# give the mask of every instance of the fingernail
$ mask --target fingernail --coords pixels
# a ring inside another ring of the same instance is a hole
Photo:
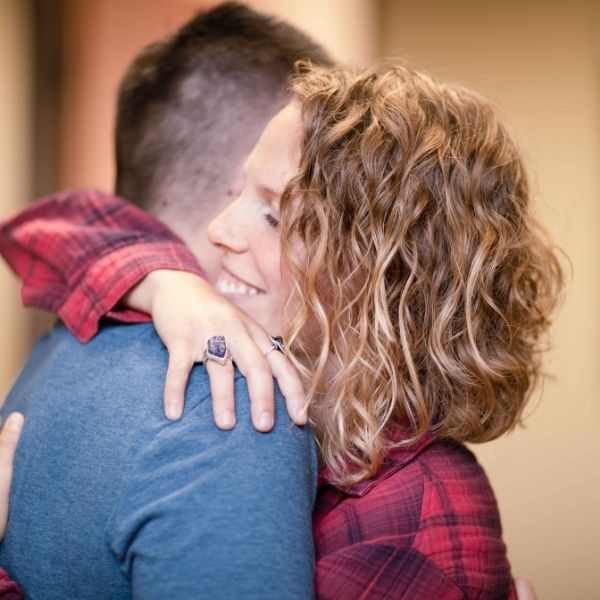
[[[22,430],[24,422],[24,416],[20,413],[16,412],[10,414],[6,421],[5,426],[6,428],[16,432],[20,432]]]
[[[233,427],[235,424],[235,416],[232,410],[228,409],[224,409],[221,414],[221,422],[223,427]]]
[[[178,420],[181,416],[181,410],[177,403],[170,403],[166,405],[165,411],[166,415],[169,420]]]
[[[263,429],[267,430],[272,428],[274,422],[273,413],[266,411],[262,411],[259,416],[259,426]]]

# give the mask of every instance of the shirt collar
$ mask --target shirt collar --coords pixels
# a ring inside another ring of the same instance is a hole
[[[349,496],[358,497],[362,497],[381,482],[413,461],[417,455],[430,445],[437,439],[435,435],[430,433],[425,435],[411,445],[394,447],[388,450],[383,464],[374,477],[359,482],[349,486],[343,487],[336,486],[338,490]],[[323,468],[320,473],[318,482],[319,488],[326,485],[333,485],[330,481],[330,472],[328,468]],[[394,441],[400,441],[401,437],[397,437]]]

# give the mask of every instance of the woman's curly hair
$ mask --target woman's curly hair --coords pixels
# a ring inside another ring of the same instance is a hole
[[[282,258],[293,283],[285,334],[291,358],[308,379],[310,416],[318,431],[323,459],[337,484],[349,484],[376,474],[399,427],[407,434],[402,443],[412,443],[431,430],[439,437],[458,441],[480,442],[494,439],[514,427],[540,374],[541,343],[562,282],[561,269],[549,241],[531,215],[527,178],[519,152],[491,106],[475,93],[461,87],[436,83],[428,76],[394,64],[357,71],[313,68],[304,64],[293,83],[294,101],[300,105],[303,124],[299,172],[287,187],[281,202]]]

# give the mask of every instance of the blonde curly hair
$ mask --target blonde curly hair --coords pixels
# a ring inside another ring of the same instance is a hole
[[[401,443],[410,444],[432,430],[441,438],[478,443],[493,439],[514,427],[540,374],[541,342],[562,283],[561,267],[547,238],[530,214],[528,183],[519,152],[491,106],[478,95],[462,87],[438,84],[425,75],[399,65],[382,65],[365,70],[319,69],[303,64],[293,83],[294,100],[301,108],[303,128],[299,171],[285,190],[281,204],[282,256],[294,288],[286,309],[286,337],[291,358],[308,380],[310,415],[318,433],[322,457],[336,483],[346,485],[375,475],[398,429],[405,433]],[[305,250],[298,254],[298,239]]]

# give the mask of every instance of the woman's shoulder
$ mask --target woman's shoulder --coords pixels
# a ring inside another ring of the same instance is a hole
[[[385,487],[393,488],[399,494],[404,490],[410,490],[409,504],[419,504],[419,514],[414,532],[410,543],[411,549],[426,557],[442,572],[447,573],[464,591],[491,590],[507,590],[511,580],[511,572],[503,539],[500,515],[494,492],[484,470],[472,452],[463,445],[448,441],[439,440],[430,444],[415,456],[412,462],[382,483],[381,493]]]
[[[328,486],[320,487],[320,496],[316,511],[317,517],[324,517],[332,512],[339,514],[344,511],[350,511],[354,517],[370,522],[368,529],[374,536],[396,534],[407,543],[411,543],[416,535],[423,532],[435,520],[455,529],[463,524],[484,528],[498,538],[501,534],[501,529],[498,508],[492,488],[484,471],[471,451],[461,444],[437,439],[433,436],[428,436],[409,446],[397,446],[388,451],[385,463],[374,477],[341,490]]]
[[[398,591],[397,597],[509,597],[512,579],[502,534],[498,508],[490,483],[474,455],[464,446],[430,437],[413,446],[399,447],[390,451],[386,463],[374,478],[341,491],[328,486],[321,489],[315,517],[315,538],[318,562],[318,589],[325,589],[331,578],[332,564],[353,580],[361,576],[370,587],[385,583],[387,590],[392,583]],[[369,571],[362,575],[356,569]]]
[[[474,496],[482,500],[488,500],[493,503],[488,508],[496,510],[497,508],[494,494],[488,478],[483,468],[479,463],[472,451],[462,444],[448,440],[436,440],[425,448],[415,458],[415,469],[406,471],[405,476],[410,477],[417,477],[422,483],[424,487],[424,492],[441,496],[455,497]],[[397,474],[402,477],[400,470]]]
[[[472,452],[466,446],[450,441],[438,440],[431,444],[416,456],[410,468],[398,470],[388,484],[398,487],[407,485],[409,481],[415,482],[407,488],[417,490],[421,498],[420,529],[425,529],[428,521],[442,518],[453,528],[465,526],[484,529],[494,536],[501,536],[501,526],[498,505],[492,487],[484,470]]]
[[[385,469],[391,470],[388,475],[380,479],[376,477],[371,492],[374,501],[376,496],[384,498],[397,495],[403,499],[399,507],[413,507],[416,537],[425,537],[432,531],[470,529],[469,537],[487,536],[501,541],[501,522],[496,498],[486,473],[472,452],[466,446],[450,441],[432,439],[411,456],[410,449],[397,448],[390,451]]]
[[[374,477],[343,490],[349,495],[359,497],[378,494],[387,495],[391,490],[402,489],[404,498],[415,496],[435,495],[451,497],[474,496],[491,502],[490,509],[497,508],[492,488],[485,472],[473,453],[465,445],[449,440],[438,439],[429,434],[411,445],[401,445],[393,447],[387,451],[385,462]]]

